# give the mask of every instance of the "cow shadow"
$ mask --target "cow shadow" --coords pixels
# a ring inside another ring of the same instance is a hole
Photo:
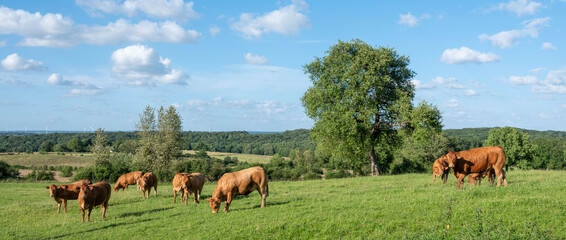
[[[59,235],[55,236],[50,236],[50,238],[58,239],[61,238],[67,238],[71,236],[76,235],[78,239],[81,235],[86,233],[93,232],[110,228],[117,227],[122,227],[128,225],[134,225],[140,223],[151,221],[153,219],[143,219],[137,221],[122,223],[113,223],[106,226],[104,226],[83,231],[77,232],[72,232]]]
[[[231,203],[230,208],[231,213],[233,211],[235,212],[240,211],[244,211],[248,210],[261,208],[261,203],[246,207],[241,207],[234,209],[232,209],[232,207],[234,202]],[[276,201],[270,202],[272,201],[266,201],[266,207],[282,205],[284,205],[288,204],[292,201]]]
[[[119,215],[118,218],[122,218],[134,216],[138,217],[143,215],[153,213],[165,211],[174,208],[172,207],[166,207],[168,208],[151,209],[151,210],[135,212],[131,212],[122,214]]]

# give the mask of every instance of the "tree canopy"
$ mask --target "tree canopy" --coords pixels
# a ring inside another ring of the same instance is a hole
[[[310,78],[312,85],[303,96],[301,100],[307,115],[315,121],[311,134],[320,147],[332,152],[336,157],[351,159],[352,166],[359,169],[365,160],[369,158],[372,175],[380,175],[379,162],[376,147],[383,149],[396,144],[400,142],[397,129],[404,127],[415,129],[434,127],[436,132],[441,132],[440,113],[432,107],[432,111],[422,109],[422,114],[415,112],[411,102],[414,96],[414,86],[411,81],[415,74],[408,66],[410,61],[409,57],[400,55],[392,48],[374,47],[360,40],[354,40],[349,42],[340,41],[331,47],[322,58],[316,57],[311,63],[304,65],[304,71]],[[426,114],[433,112],[439,115],[418,123],[414,120],[424,120],[414,114],[427,118]]]

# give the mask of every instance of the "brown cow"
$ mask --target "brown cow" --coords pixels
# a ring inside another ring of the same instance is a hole
[[[442,182],[444,185],[447,181],[448,176],[450,171],[450,169],[448,166],[442,159],[442,158],[446,156],[444,154],[442,157],[436,160],[433,164],[433,183],[435,182],[436,178],[437,177],[441,177],[442,181]]]
[[[262,167],[258,166],[242,170],[237,172],[224,174],[219,180],[211,198],[210,199],[206,199],[209,203],[213,213],[217,213],[219,209],[221,202],[225,201],[224,213],[229,211],[229,206],[233,198],[238,195],[247,195],[257,189],[262,198],[261,208],[265,207],[265,200],[268,195],[269,190],[268,185],[268,178],[266,172]]]
[[[189,174],[185,173],[177,173],[174,177],[172,184],[173,184],[174,202],[173,201],[174,205],[176,202],[177,192],[181,192],[182,201],[183,203],[184,201],[186,206],[188,204],[185,202],[186,197],[185,196],[188,192],[187,187],[187,183],[189,180]]]
[[[490,147],[483,147],[457,152],[452,151],[445,155],[447,156],[440,158],[451,168],[455,171],[455,175],[458,179],[458,190],[463,184],[463,179],[468,175],[474,173],[482,174],[493,170],[498,179],[497,186],[500,186],[502,179],[504,185],[507,186],[507,182],[503,170],[506,158],[504,151],[500,146],[492,146]]]
[[[203,175],[199,173],[191,173],[188,180],[187,184],[187,188],[188,195],[194,194],[194,202],[199,204],[200,200],[200,195],[201,195],[204,183],[205,180]],[[185,197],[187,198],[187,203],[188,201],[188,197],[185,193]]]
[[[84,185],[80,186],[80,190],[78,198],[79,206],[81,210],[82,216],[82,222],[84,222],[85,211],[88,207],[88,222],[90,222],[90,215],[92,210],[95,205],[100,205],[102,211],[102,215],[101,219],[103,220],[105,215],[112,189],[110,185],[106,182],[100,182],[90,185]]]
[[[114,189],[115,192],[118,192],[118,190],[123,189],[128,189],[128,186],[131,185],[138,184],[138,182],[139,178],[143,175],[143,171],[135,171],[137,172],[132,172],[125,174],[121,175],[116,182]]]
[[[151,172],[148,172],[143,175],[139,180],[139,185],[143,193],[143,197],[147,199],[148,199],[151,191],[152,186],[153,187],[155,191],[155,197],[157,197],[157,178],[155,174]],[[146,190],[147,192],[147,198],[146,195]]]
[[[61,204],[63,203],[64,207],[64,213],[67,213],[67,200],[73,200],[77,199],[80,191],[79,186],[82,185],[86,185],[91,184],[91,180],[79,180],[79,181],[72,183],[64,185],[55,185],[53,184],[45,188],[50,190],[50,197],[54,197],[54,199],[58,204],[58,209],[57,213],[60,213]]]

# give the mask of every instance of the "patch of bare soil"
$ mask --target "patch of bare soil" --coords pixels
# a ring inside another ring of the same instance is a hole
[[[59,171],[54,171],[55,173],[54,177],[56,181],[61,182],[70,182],[70,177],[62,177],[61,174],[63,174]],[[24,177],[30,174],[33,170],[25,169],[19,169],[20,177]]]

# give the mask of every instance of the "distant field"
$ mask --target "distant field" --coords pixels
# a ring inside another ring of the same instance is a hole
[[[507,175],[509,182],[509,187],[494,187],[486,185],[471,187],[466,183],[464,189],[457,191],[454,177],[450,175],[448,184],[432,183],[432,176],[428,174],[411,174],[390,176],[287,182],[270,182],[266,208],[260,209],[261,197],[255,192],[246,197],[239,197],[233,201],[229,213],[212,214],[204,198],[210,197],[216,183],[206,182],[201,203],[185,206],[179,203],[172,205],[172,192],[170,183],[159,183],[159,197],[143,200],[140,192],[132,188],[128,191],[113,192],[105,221],[100,220],[101,211],[98,206],[93,210],[90,223],[80,224],[80,211],[76,201],[70,201],[67,214],[56,214],[57,206],[44,187],[51,183],[0,183],[0,190],[3,194],[0,200],[0,239],[38,239],[53,238],[76,239],[227,239],[425,239],[566,239],[566,225],[563,220],[566,215],[566,173],[558,171],[509,171]]]
[[[94,159],[91,153],[65,153],[65,155],[59,155],[55,153],[41,154],[37,153],[31,154],[24,153],[16,154],[12,154],[2,153],[0,156],[0,161],[4,161],[11,165],[18,165],[30,167],[33,166],[64,166],[66,165],[75,167],[88,166],[94,164]]]
[[[0,153],[0,161],[4,161],[11,165],[19,165],[28,167],[35,166],[64,166],[64,165],[81,167],[82,166],[88,166],[94,164],[94,156],[90,153],[65,153],[65,155],[60,155],[56,153],[40,154],[39,153],[29,154],[25,153],[15,154]],[[239,161],[243,161],[253,163],[269,163],[272,156],[232,153],[207,152],[208,155],[219,159],[223,159],[227,156],[233,157],[237,157]],[[195,151],[184,151],[193,154]]]

